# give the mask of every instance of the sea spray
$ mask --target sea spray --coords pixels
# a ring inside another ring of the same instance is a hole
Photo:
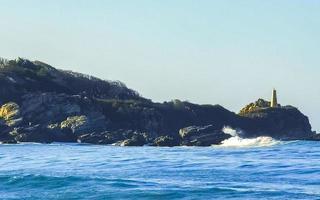
[[[241,135],[241,131],[230,128],[232,127],[227,126],[222,129],[223,132],[232,136],[232,137],[221,142],[222,143],[218,146],[227,147],[260,147],[271,146],[279,143],[280,142],[276,140],[271,137],[265,136],[261,136],[254,138],[243,138],[240,136],[238,135]]]

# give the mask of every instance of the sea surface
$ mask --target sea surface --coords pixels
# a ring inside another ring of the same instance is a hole
[[[204,147],[176,147],[172,148],[162,147],[126,147],[73,144],[32,144],[0,145],[0,199],[26,199],[30,200],[45,199],[171,199],[286,199],[320,199],[320,143],[303,141],[287,142],[270,142],[270,145],[265,145],[263,140],[262,145],[246,141],[239,146],[231,145]]]

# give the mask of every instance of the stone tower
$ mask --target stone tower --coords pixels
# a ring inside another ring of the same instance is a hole
[[[277,107],[278,107],[277,97],[277,93],[275,89],[273,89],[272,92],[271,103],[271,107],[274,107],[272,108]]]

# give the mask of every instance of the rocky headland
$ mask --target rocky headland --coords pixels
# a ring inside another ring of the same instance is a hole
[[[160,146],[176,146],[180,145],[195,146],[208,146],[219,143],[233,136],[222,131],[225,126],[237,129],[241,137],[249,138],[261,136],[269,136],[282,140],[320,140],[319,135],[312,131],[308,118],[293,106],[284,106],[270,107],[270,102],[261,99],[244,107],[238,114],[232,112],[219,105],[199,105],[178,100],[161,103],[156,103],[141,96],[135,91],[126,87],[123,83],[102,80],[94,77],[69,71],[60,70],[42,62],[18,58],[14,60],[0,59],[0,143],[36,142],[46,143],[57,142],[72,142],[98,144],[114,144],[124,146],[141,146],[145,145]]]

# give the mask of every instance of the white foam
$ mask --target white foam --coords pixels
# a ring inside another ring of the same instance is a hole
[[[222,130],[224,133],[232,135],[232,137],[221,142],[222,143],[218,146],[227,147],[260,147],[271,146],[279,143],[280,142],[276,140],[271,137],[267,136],[262,136],[254,138],[242,138],[239,136],[239,132],[238,132],[230,127],[224,127]]]
[[[228,134],[234,137],[234,136],[238,136],[238,134],[236,130],[231,128],[232,127],[226,126],[224,127],[223,127],[222,131],[226,134]]]

